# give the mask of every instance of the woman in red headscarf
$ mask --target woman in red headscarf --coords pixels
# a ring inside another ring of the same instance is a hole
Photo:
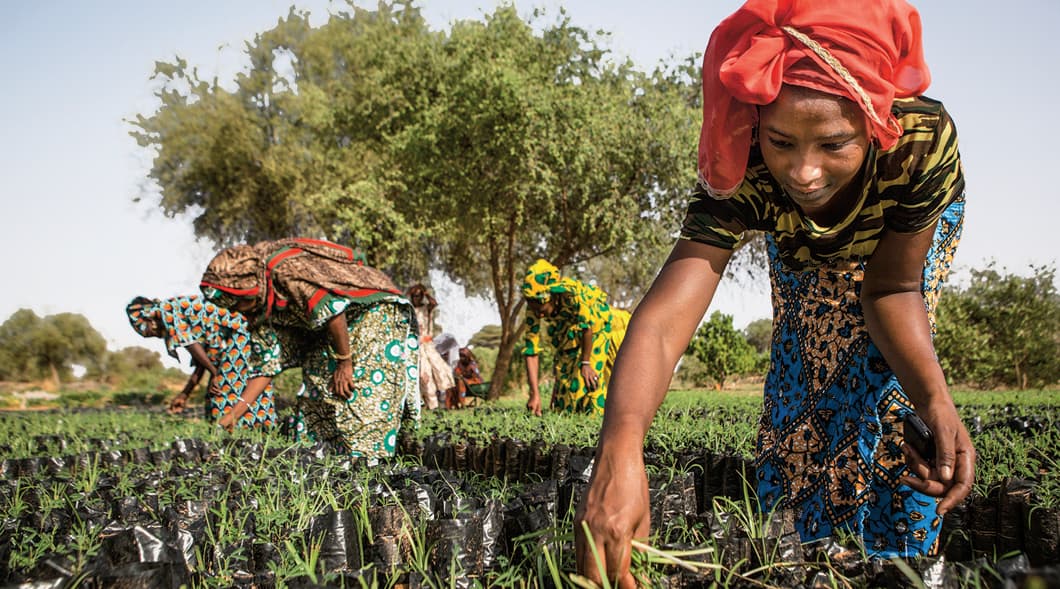
[[[666,391],[672,370],[706,312],[732,251],[749,230],[767,235],[774,313],[772,354],[757,445],[757,488],[762,510],[795,509],[801,538],[809,540],[842,532],[859,536],[872,557],[910,556],[934,553],[942,515],[968,495],[974,475],[974,450],[949,393],[932,344],[934,309],[959,237],[963,219],[964,184],[953,123],[941,103],[921,96],[931,80],[922,54],[919,15],[903,0],[855,3],[844,0],[751,0],[720,24],[711,36],[703,61],[704,118],[699,151],[699,179],[678,242],[633,317],[615,368],[591,484],[577,515],[578,567],[591,578],[600,576],[580,524],[587,523],[610,577],[629,587],[630,539],[648,535],[648,494],[642,454],[644,435]],[[903,443],[902,419],[914,410],[935,432],[937,458],[930,464]]]

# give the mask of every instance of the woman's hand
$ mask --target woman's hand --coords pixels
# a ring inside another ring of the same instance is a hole
[[[527,404],[526,403],[527,410],[536,416],[540,417],[542,415],[540,395],[534,392],[532,392],[529,397]]]
[[[218,425],[226,431],[230,433],[234,431],[235,419],[235,412],[234,410],[225,415],[218,421]]]
[[[538,379],[539,359],[537,355],[525,356],[525,362],[527,378],[529,389],[529,397],[526,406],[528,411],[539,417],[542,415],[540,394],[539,395]]]
[[[200,378],[204,371],[209,374],[208,387],[209,394],[216,395],[222,395],[221,383],[218,378],[219,372],[218,368],[211,362],[205,347],[199,343],[195,342],[185,347],[191,356],[197,372]],[[196,378],[196,385],[198,382],[198,378]]]
[[[583,362],[580,369],[581,375],[585,383],[587,392],[593,392],[599,387],[599,376],[589,363]]]
[[[917,409],[917,413],[934,433],[936,454],[933,464],[926,461],[908,444],[903,444],[903,449],[910,472],[916,476],[905,475],[901,481],[915,490],[936,497],[943,497],[937,508],[939,515],[943,515],[964,500],[970,493],[975,477],[975,451],[969,435],[952,402],[947,397]]]
[[[353,389],[353,366],[351,358],[338,361],[335,371],[332,376],[332,392],[339,398],[343,400],[349,400]]]
[[[591,364],[591,358],[593,347],[593,331],[588,328],[582,330],[581,339],[581,357],[580,372],[588,392],[593,392],[599,387],[598,376]]]
[[[171,401],[167,409],[168,413],[173,414],[179,413],[184,410],[187,404],[188,396],[187,394],[182,392],[174,397]]]
[[[647,538],[650,531],[650,518],[648,485],[641,448],[632,446],[624,451],[598,454],[589,488],[578,507],[575,518],[576,559],[578,571],[599,585],[604,573],[618,588],[632,588],[638,585],[630,570],[633,538]],[[587,526],[591,539],[586,534],[583,524]],[[599,559],[593,553],[592,544]]]
[[[219,373],[216,368],[211,365],[205,368],[210,375],[208,383],[208,390],[210,394],[218,396],[223,394],[221,386],[223,380],[219,377]]]
[[[348,325],[344,313],[339,313],[328,320],[327,326],[334,357],[337,363],[336,368],[332,376],[331,391],[340,399],[349,401],[353,388],[353,366],[351,346],[348,331]]]

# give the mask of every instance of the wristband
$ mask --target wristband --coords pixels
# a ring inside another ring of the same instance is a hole
[[[352,349],[346,354],[339,354],[332,352],[332,357],[337,360],[348,360],[352,358],[353,353]]]
[[[589,361],[581,361],[581,365],[591,365],[591,362]]]

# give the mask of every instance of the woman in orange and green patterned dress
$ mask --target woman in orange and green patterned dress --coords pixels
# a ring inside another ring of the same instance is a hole
[[[575,413],[603,414],[611,369],[629,319],[629,312],[611,307],[606,301],[608,296],[600,288],[561,276],[556,266],[540,258],[530,268],[521,287],[527,303],[525,346],[523,350],[530,392],[527,408],[538,416],[542,413],[538,384],[540,341],[542,320],[548,320],[547,334],[554,348],[554,380],[551,405],[554,410]]]
[[[206,403],[207,418],[217,421],[230,412],[242,394],[247,381],[251,344],[245,318],[240,314],[205,301],[198,295],[176,297],[164,300],[137,297],[127,306],[126,311],[133,328],[144,337],[158,337],[164,339],[168,354],[177,359],[177,349],[184,348],[192,357],[194,371],[181,393],[170,402],[170,412],[181,410],[205,373],[210,374]],[[271,381],[237,424],[243,428],[271,428],[277,423]]]

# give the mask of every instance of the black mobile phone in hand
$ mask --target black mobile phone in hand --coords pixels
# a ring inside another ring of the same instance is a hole
[[[933,432],[926,424],[916,413],[911,412],[905,415],[903,426],[903,430],[905,441],[916,450],[919,455],[925,460],[929,462],[933,462],[935,458],[935,442]]]

